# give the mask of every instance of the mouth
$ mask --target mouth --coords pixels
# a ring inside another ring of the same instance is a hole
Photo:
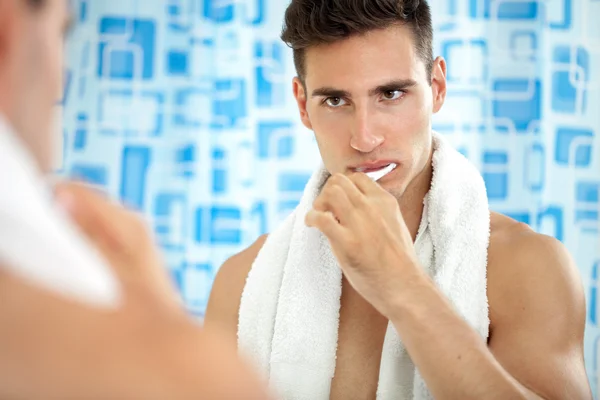
[[[377,166],[361,167],[355,168],[355,171],[365,173],[368,177],[374,181],[378,181],[386,175],[393,171],[398,165],[394,163],[384,163],[386,164],[375,165]]]

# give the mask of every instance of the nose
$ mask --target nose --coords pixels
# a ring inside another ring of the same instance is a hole
[[[350,144],[352,148],[362,153],[370,153],[378,147],[384,142],[384,136],[375,129],[374,130],[373,118],[366,106],[361,109],[357,108],[355,114],[355,119]]]

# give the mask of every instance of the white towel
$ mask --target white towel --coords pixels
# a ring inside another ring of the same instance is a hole
[[[109,265],[94,247],[79,231],[69,219],[65,212],[53,203],[52,197],[32,156],[9,125],[0,114],[0,265],[22,278],[76,300],[85,302],[94,306],[115,308],[122,300],[120,284]]]
[[[326,239],[317,229],[305,227],[304,218],[329,175],[321,167],[309,181],[299,206],[267,239],[251,268],[242,296],[239,314],[238,341],[240,351],[249,357],[269,381],[274,391],[286,400],[329,400],[331,382],[334,375],[338,334],[342,273]],[[489,322],[486,289],[486,274],[490,221],[485,185],[477,169],[438,135],[434,134],[433,176],[430,190],[424,200],[425,207],[415,246],[420,262],[463,318],[485,339],[488,335]],[[395,329],[390,322],[384,342],[377,395],[378,400],[432,399],[422,378],[412,362]]]

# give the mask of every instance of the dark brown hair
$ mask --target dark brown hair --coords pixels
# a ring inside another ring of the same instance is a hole
[[[284,24],[281,38],[287,45],[293,49],[294,62],[299,79],[303,82],[306,74],[305,57],[305,49],[316,45],[335,42],[353,35],[359,35],[374,30],[387,28],[395,24],[408,25],[412,31],[417,53],[425,64],[430,82],[433,63],[433,52],[432,48],[433,34],[431,14],[429,6],[425,0],[292,0],[285,13]]]

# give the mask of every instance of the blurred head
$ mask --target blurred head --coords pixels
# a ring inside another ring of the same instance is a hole
[[[297,76],[292,84],[303,124],[314,132],[324,164],[330,173],[347,172],[351,170],[377,168],[393,163],[399,164],[394,171],[380,180],[380,184],[398,198],[404,193],[409,185],[426,170],[431,152],[431,116],[443,105],[446,89],[445,62],[442,58],[432,59],[432,24],[430,10],[425,0],[293,0],[286,11],[282,38],[293,50]]]
[[[43,169],[48,169],[51,164],[51,156],[54,148],[53,127],[54,106],[61,95],[62,87],[63,43],[65,30],[69,20],[67,0],[0,0],[0,111],[17,132]]]

